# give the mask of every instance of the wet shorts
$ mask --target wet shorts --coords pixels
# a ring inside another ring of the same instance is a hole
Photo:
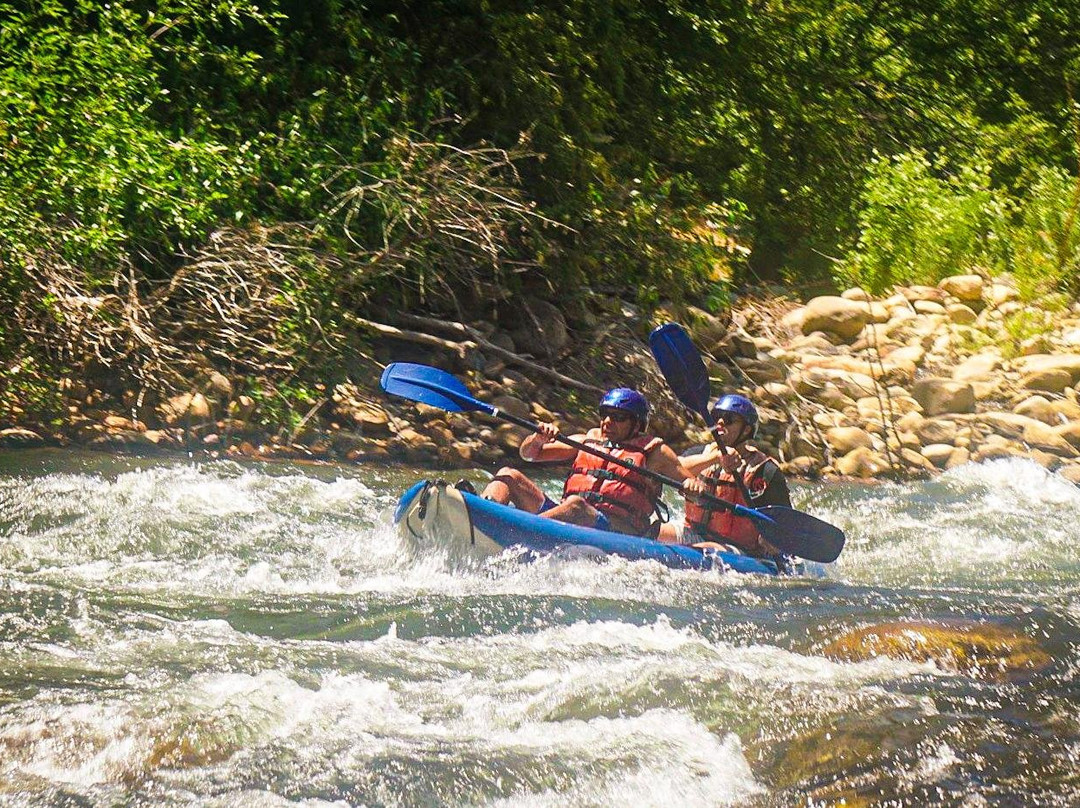
[[[541,514],[549,510],[554,507],[558,504],[549,497],[546,494],[540,507],[536,513]]]

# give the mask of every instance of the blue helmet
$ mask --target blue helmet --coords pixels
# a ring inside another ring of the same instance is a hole
[[[752,402],[744,396],[737,394],[727,394],[717,400],[710,409],[711,413],[718,421],[723,414],[728,413],[742,417],[751,429],[751,436],[756,435],[759,419],[758,413]]]
[[[622,410],[631,413],[636,417],[640,429],[644,429],[647,425],[649,413],[649,406],[645,397],[638,391],[627,388],[615,388],[605,394],[600,403],[600,408],[610,408]]]

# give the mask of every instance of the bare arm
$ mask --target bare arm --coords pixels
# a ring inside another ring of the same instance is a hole
[[[692,478],[695,474],[687,470],[684,463],[667,444],[661,444],[650,456],[647,463],[647,468],[658,473],[681,481],[685,479]]]
[[[555,439],[559,429],[554,424],[546,423],[540,423],[537,431],[526,437],[519,448],[519,453],[522,458],[531,462],[541,462],[564,461],[572,459],[578,453],[575,448]],[[581,435],[575,435],[571,438],[581,442],[587,436]]]
[[[701,453],[684,457],[678,458],[680,464],[688,476],[696,476],[709,467],[717,463],[721,455],[721,450],[714,444],[709,444]]]

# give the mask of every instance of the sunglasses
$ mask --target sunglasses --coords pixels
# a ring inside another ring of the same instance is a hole
[[[716,420],[726,426],[730,426],[737,423],[742,423],[743,421],[742,417],[731,413],[718,413]]]
[[[633,420],[635,416],[630,413],[616,409],[600,409],[600,419],[607,418],[614,422],[621,423]]]

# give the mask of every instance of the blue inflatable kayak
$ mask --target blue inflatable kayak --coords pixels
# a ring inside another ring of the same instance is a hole
[[[574,548],[590,548],[601,553],[620,556],[632,560],[654,560],[672,568],[708,570],[713,569],[770,575],[782,574],[773,561],[752,558],[735,552],[695,549],[688,546],[668,544],[634,536],[572,525],[485,500],[473,494],[461,491],[442,481],[420,481],[403,494],[394,513],[394,521],[403,537],[414,542],[447,546],[454,554],[475,557],[494,556],[511,547],[522,547],[541,554],[562,553]],[[783,574],[803,574],[808,571],[802,562],[784,566]]]

